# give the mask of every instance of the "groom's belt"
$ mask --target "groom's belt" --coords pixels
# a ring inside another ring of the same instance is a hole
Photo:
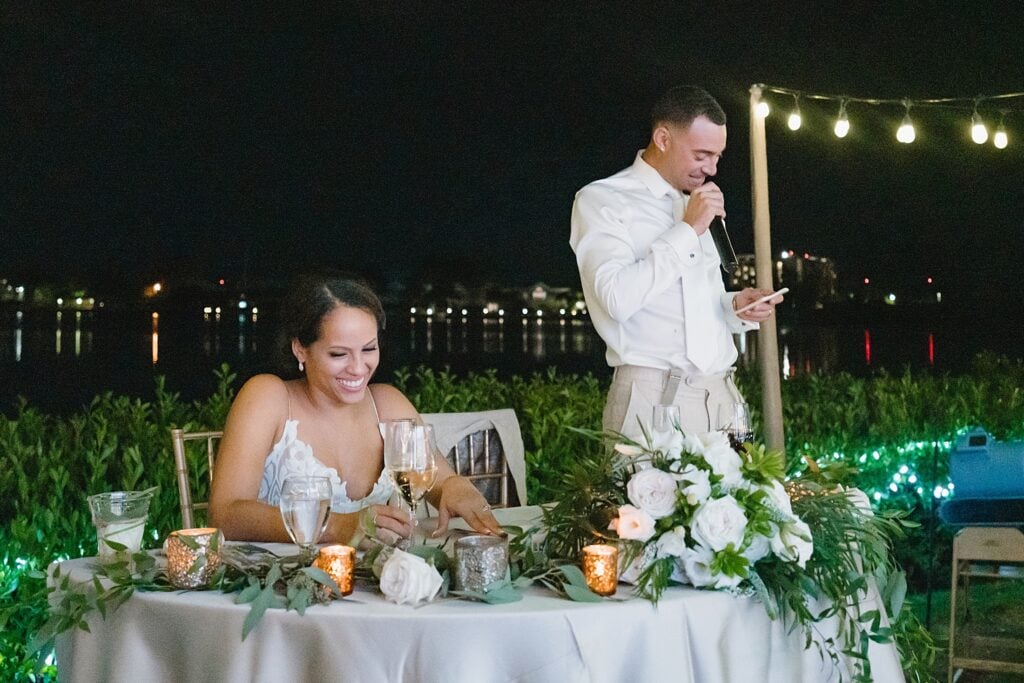
[[[734,373],[734,368],[715,373],[691,373],[681,368],[674,366],[668,369],[662,369],[633,365],[623,365],[615,367],[613,381],[623,381],[630,382],[638,380],[652,382],[656,381],[661,383],[663,387],[661,404],[673,404],[680,385],[684,384],[695,389],[707,391],[708,387],[723,381],[731,381],[731,377]]]

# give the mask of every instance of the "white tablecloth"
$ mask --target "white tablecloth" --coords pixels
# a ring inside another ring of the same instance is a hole
[[[530,589],[522,602],[496,606],[457,600],[442,600],[416,609],[387,602],[376,592],[358,590],[347,600],[310,608],[305,615],[270,609],[243,643],[240,633],[250,606],[233,604],[233,597],[216,592],[137,593],[105,621],[95,614],[89,618],[91,633],[76,631],[63,634],[57,643],[57,663],[61,681],[397,681],[648,682],[813,682],[838,680],[837,672],[813,650],[804,650],[802,636],[769,619],[760,603],[719,592],[672,587],[656,607],[639,598],[576,604],[541,589]],[[876,682],[903,682],[895,647],[872,645],[872,669]],[[63,562],[62,571],[83,579],[90,577],[91,558]],[[630,588],[620,585],[618,598],[630,597]]]

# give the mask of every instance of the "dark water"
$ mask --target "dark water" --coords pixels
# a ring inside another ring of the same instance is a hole
[[[108,391],[151,399],[156,375],[165,376],[168,388],[186,399],[205,398],[215,387],[214,369],[226,361],[241,379],[278,368],[273,319],[248,310],[206,315],[200,309],[123,312],[94,311],[30,312],[3,311],[0,317],[0,410],[10,414],[18,395],[45,411],[65,413],[88,403],[95,394]],[[508,315],[502,319],[456,314],[446,318],[412,316],[406,312],[391,312],[382,347],[382,364],[377,378],[387,382],[396,368],[423,364],[460,373],[494,368],[500,376],[527,374],[553,366],[566,373],[592,373],[602,378],[608,375],[603,345],[586,319]],[[872,324],[789,324],[783,319],[779,324],[780,353],[785,376],[844,371],[863,376],[885,369],[897,373],[908,367],[916,370],[959,373],[968,370],[975,355],[985,349],[1014,358],[1024,358],[1024,340],[1015,325],[974,327],[933,320],[927,322]],[[756,363],[756,334],[739,340],[742,364]]]

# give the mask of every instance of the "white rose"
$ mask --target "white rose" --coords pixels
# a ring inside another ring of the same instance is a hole
[[[747,549],[741,553],[752,565],[769,554],[771,547],[770,541],[768,537],[761,535],[756,535],[751,541]]]
[[[698,437],[702,444],[704,450],[724,446],[731,448],[727,434],[723,431],[713,431],[699,434]]]
[[[691,464],[689,464],[678,477],[681,480],[688,483],[682,488],[682,492],[686,499],[688,504],[693,505],[699,505],[704,503],[711,495],[710,473]]]
[[[685,433],[683,436],[682,451],[696,455],[702,455],[704,451],[704,443],[698,433]]]
[[[683,449],[684,441],[683,434],[674,429],[663,431],[653,431],[651,435],[651,449],[657,451],[661,451],[666,457],[676,460],[680,457]]]
[[[645,542],[653,536],[655,520],[646,512],[631,505],[624,505],[619,508],[619,516],[611,521],[609,528],[616,531],[620,538],[628,540],[637,540]]]
[[[714,473],[723,477],[722,484],[729,489],[734,488],[744,480],[741,473],[742,461],[739,456],[729,445],[727,439],[723,436],[721,441],[715,440],[711,443],[706,444],[703,456],[705,460],[711,467]]]
[[[787,516],[793,516],[792,505],[789,496],[781,482],[773,480],[771,486],[763,486],[762,489],[768,496],[771,505]]]
[[[776,555],[787,561],[796,561],[801,568],[805,567],[807,561],[813,553],[813,543],[809,527],[806,523],[798,519],[795,521],[781,526],[777,535],[771,538],[771,546]]]
[[[638,472],[631,477],[627,485],[627,492],[629,500],[637,507],[646,512],[654,519],[658,519],[671,515],[675,509],[677,486],[675,478],[670,474],[658,469],[652,468]]]
[[[387,599],[399,604],[415,605],[421,602],[428,602],[433,599],[441,587],[443,580],[435,568],[420,557],[400,550],[396,548],[383,566],[380,578],[380,589]]]
[[[713,585],[715,580],[710,568],[713,557],[712,551],[703,546],[699,545],[694,548],[687,548],[682,558],[683,567],[690,583],[696,587],[701,587]]]
[[[686,541],[687,536],[685,527],[681,526],[676,526],[671,530],[663,534],[656,542],[657,548],[657,557],[661,558],[669,556],[676,557],[681,557],[687,548]]]
[[[721,498],[710,500],[698,508],[694,514],[691,532],[692,536],[699,543],[715,551],[725,549],[730,543],[737,551],[741,546],[747,524],[746,515],[733,497],[728,495]]]

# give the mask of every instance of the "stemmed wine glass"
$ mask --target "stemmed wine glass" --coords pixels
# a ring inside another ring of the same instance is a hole
[[[411,422],[394,421],[386,424],[384,466],[402,498],[409,508],[410,514],[410,523],[415,527],[418,523],[416,512],[418,503],[434,484],[437,474],[437,458],[432,427]]]
[[[315,547],[326,527],[330,512],[333,490],[330,478],[322,476],[290,476],[283,482],[279,504],[285,528],[294,543],[300,547],[304,557],[312,557],[315,551]]]
[[[681,415],[679,406],[673,405],[658,404],[653,406],[652,415],[652,432],[655,434],[669,434],[677,429],[681,422]]]
[[[743,402],[736,402],[729,404],[719,405],[718,428],[726,433],[734,450],[741,451],[743,443],[752,441],[754,436],[748,403]]]

